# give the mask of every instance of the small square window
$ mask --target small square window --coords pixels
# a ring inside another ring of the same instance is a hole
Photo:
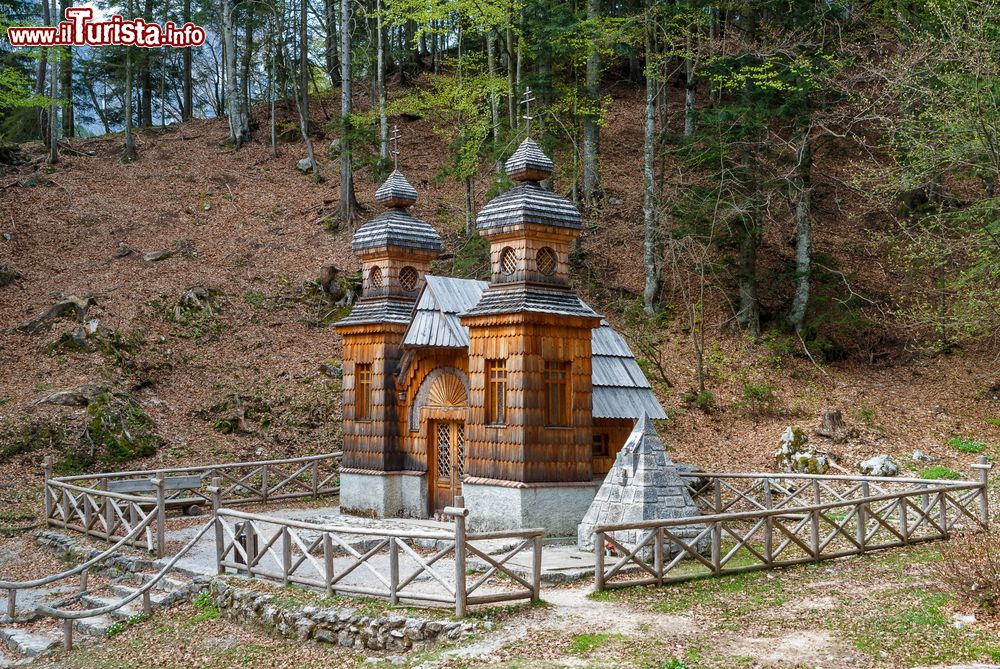
[[[609,436],[607,433],[594,433],[592,443],[592,453],[593,457],[610,457]]]

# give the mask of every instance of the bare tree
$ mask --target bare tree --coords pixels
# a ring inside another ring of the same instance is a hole
[[[591,44],[586,65],[586,87],[587,107],[584,114],[583,143],[583,195],[586,200],[591,201],[600,190],[600,170],[599,166],[600,150],[600,131],[599,124],[601,113],[601,58],[599,46],[595,39]],[[600,0],[587,0],[587,19],[595,26],[600,15],[601,5]]]
[[[353,220],[354,210],[356,202],[353,180],[351,149],[351,125],[350,116],[352,112],[351,31],[351,0],[341,0],[341,126],[342,130],[341,147],[341,197],[340,210],[341,218],[350,225]]]

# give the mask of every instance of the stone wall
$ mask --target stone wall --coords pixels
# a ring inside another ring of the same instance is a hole
[[[254,592],[218,578],[212,581],[209,592],[213,602],[226,617],[236,622],[264,627],[283,637],[302,641],[311,640],[360,649],[398,652],[425,647],[435,642],[446,640],[456,640],[473,634],[479,627],[478,623],[416,618],[393,614],[379,615],[364,615],[349,607],[322,607],[296,604],[279,600],[277,595]]]

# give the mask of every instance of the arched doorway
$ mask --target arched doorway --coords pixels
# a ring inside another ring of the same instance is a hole
[[[462,494],[462,480],[465,470],[466,453],[465,444],[465,418],[468,405],[468,391],[464,376],[458,369],[437,369],[430,374],[421,387],[419,409],[427,420],[427,469],[429,512],[436,515],[454,502],[455,497]]]

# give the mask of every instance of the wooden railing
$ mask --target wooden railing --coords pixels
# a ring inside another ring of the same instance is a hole
[[[145,534],[137,536],[128,544],[155,552],[158,557],[164,557],[167,511],[174,508],[211,505],[213,499],[208,489],[214,479],[219,479],[221,500],[226,507],[339,494],[339,465],[342,452],[287,459],[172,468],[150,471],[126,471],[64,477],[53,477],[51,458],[45,461],[45,515],[48,525],[75,530],[110,542],[128,534],[152,513],[156,520],[146,526]]]
[[[978,471],[978,481],[967,481],[787,474],[689,474],[695,489],[695,499],[709,515],[599,526],[595,528],[596,561],[595,580],[596,589],[686,581],[707,576],[789,566],[947,538],[955,531],[985,529],[989,521],[987,482],[990,465],[982,458],[972,467]],[[707,485],[696,486],[695,479],[708,480]],[[636,541],[623,541],[625,535],[638,537]]]
[[[540,599],[541,557],[544,529],[467,534],[465,524],[469,511],[461,506],[463,499],[458,496],[455,507],[445,508],[444,515],[453,519],[452,532],[394,530],[314,524],[222,509],[216,512],[217,568],[222,575],[228,568],[251,578],[260,577],[286,584],[298,584],[323,590],[328,595],[357,595],[384,599],[395,605],[403,600],[409,603],[452,606],[458,619],[465,616],[467,605]],[[523,576],[508,563],[525,550],[533,551],[531,575]],[[483,542],[509,541],[500,555],[491,555]],[[480,567],[482,572],[469,573],[469,567]]]

